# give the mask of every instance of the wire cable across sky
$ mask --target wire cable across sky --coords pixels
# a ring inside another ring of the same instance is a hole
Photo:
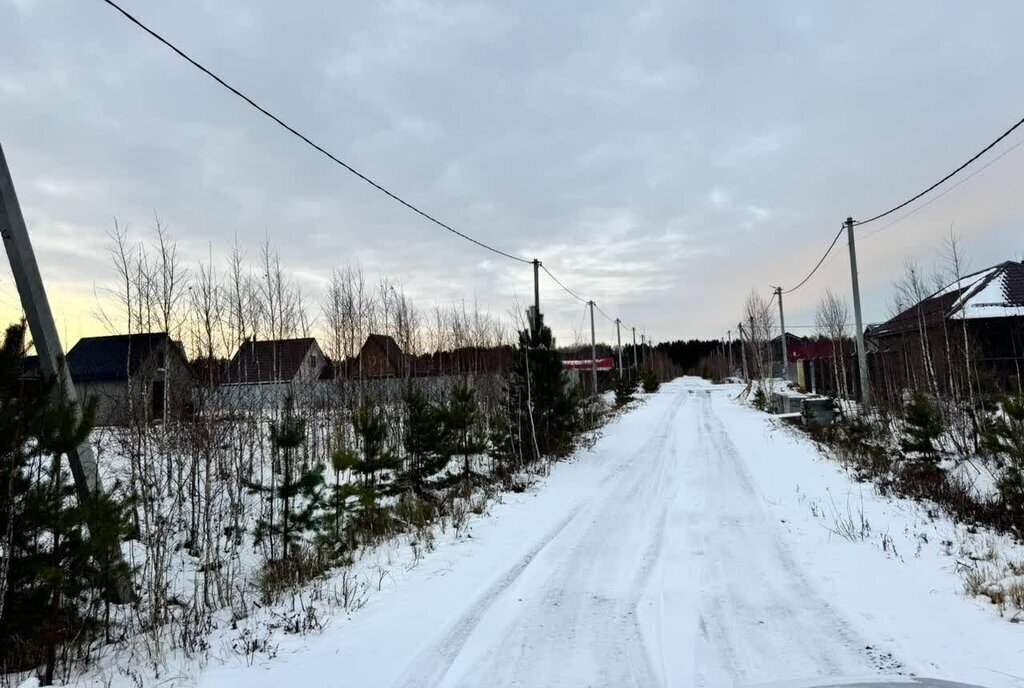
[[[250,97],[230,84],[159,34],[112,0],[101,0],[136,26],[171,50],[194,67],[294,136],[335,163],[376,189],[434,224],[463,239],[500,256],[523,263],[531,263],[530,260],[511,254],[489,245],[458,230],[409,202],[371,178],[345,162],[262,106]]]
[[[833,249],[838,241],[845,227],[841,225],[839,230],[826,250],[818,262],[806,277],[800,282],[792,288],[782,290],[782,294],[789,294],[799,289],[806,284],[822,265]]]
[[[951,172],[921,192],[892,208],[865,220],[854,222],[855,226],[865,225],[885,217],[903,208],[924,196],[962,171],[990,150],[1017,129],[1024,124],[1024,118],[1021,118],[1007,130],[969,159]]]
[[[101,0],[137,27],[172,51],[195,68],[266,117],[304,143],[374,188],[432,223],[461,238],[498,255],[520,263],[530,264],[534,261],[504,251],[481,241],[460,231],[418,207],[342,160],[255,101],[255,100],[227,82],[222,78],[145,24],[113,0]],[[570,295],[584,303],[590,302],[568,288],[541,263],[542,268],[555,283]],[[602,315],[610,320],[608,316],[601,311]]]
[[[854,226],[861,226],[883,218],[894,213],[916,201],[937,188],[961,172],[1019,128],[1024,124],[1024,117],[973,156],[954,170],[921,192],[892,208],[865,220],[854,222]],[[1024,143],[1022,140],[951,187],[917,207],[891,222],[867,234],[865,238],[872,236],[885,229],[912,215],[961,185]],[[841,225],[839,230],[827,249],[807,276],[794,287],[783,290],[782,294],[789,294],[803,287],[821,267],[837,243],[845,227]]]

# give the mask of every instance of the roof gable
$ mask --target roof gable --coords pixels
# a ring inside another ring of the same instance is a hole
[[[165,350],[166,343],[169,339],[166,333],[139,333],[141,334],[117,335],[84,338],[78,341],[65,357],[74,382],[103,382],[127,380],[129,376],[136,374],[141,366],[155,350]]]
[[[295,379],[308,353],[317,344],[314,338],[289,339],[258,341],[248,340],[242,344],[230,363],[228,368],[227,383],[246,384],[280,382],[289,382]]]
[[[404,371],[405,360],[405,356],[401,348],[392,336],[384,334],[375,334],[371,333],[368,336],[361,350],[361,354],[369,347],[377,348],[378,350],[382,351],[394,373],[399,374]]]
[[[902,311],[884,323],[872,329],[872,334],[891,334],[916,328],[922,320],[927,326],[948,318],[967,319],[993,317],[1024,316],[1024,263],[1006,261],[977,272],[964,276]]]

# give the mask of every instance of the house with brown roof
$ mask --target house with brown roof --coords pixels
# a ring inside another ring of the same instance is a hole
[[[269,340],[246,339],[225,367],[216,370],[221,383],[196,389],[199,407],[229,412],[234,409],[265,410],[280,408],[288,396],[302,403],[321,401],[329,390],[324,380],[331,363],[313,337]]]
[[[515,352],[510,346],[492,347],[465,347],[414,356],[405,353],[393,337],[381,334],[369,334],[355,359],[339,365],[339,372],[348,371],[348,377],[355,379],[370,379],[416,377],[440,377],[456,375],[479,375],[500,373],[508,368]]]
[[[285,339],[257,341],[253,339],[245,340],[228,365],[224,385],[285,385],[319,380],[328,360],[314,338]]]
[[[396,377],[405,377],[410,370],[407,357],[393,337],[382,334],[370,334],[361,348],[351,374],[364,379],[370,379]]]
[[[905,308],[887,321],[866,331],[873,386],[888,385],[901,389],[913,386],[922,387],[922,381],[934,379],[941,391],[951,382],[950,363],[962,366],[966,350],[977,371],[974,382],[983,392],[1019,391],[1024,359],[1024,262],[1006,261],[955,280],[917,303]]]

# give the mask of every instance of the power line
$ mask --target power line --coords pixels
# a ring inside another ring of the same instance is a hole
[[[484,243],[456,229],[404,199],[342,160],[277,116],[203,65],[126,10],[113,0],[101,0],[133,24],[172,51],[195,68],[266,117],[309,146],[360,179],[397,202],[438,226],[478,246],[508,259],[530,265],[533,261],[506,252]],[[559,287],[578,300],[585,304],[589,302],[570,289],[553,275],[547,267],[541,264],[545,272]],[[594,304],[598,311],[608,320],[615,321]]]
[[[595,303],[595,308],[598,312],[599,313],[609,321],[613,323],[616,321],[612,318],[605,313],[600,307],[600,306]]]
[[[589,300],[583,298],[567,287],[551,273],[549,269],[542,263],[541,268],[553,281],[567,293],[581,302],[585,304],[589,303]]]
[[[815,266],[805,278],[795,286],[789,289],[783,290],[783,294],[788,294],[800,289],[803,285],[807,283],[822,265],[835,246],[843,231],[844,227],[841,225],[839,230],[827,249],[819,260]]]
[[[171,50],[194,67],[284,129],[329,159],[387,196],[436,225],[480,247],[509,259],[523,263],[531,263],[532,261],[511,254],[484,243],[456,229],[407,201],[369,177],[343,161],[275,115],[191,57],[112,0],[101,0],[132,23]]]
[[[856,222],[855,225],[862,225],[870,223],[887,216],[903,208],[917,200],[933,190],[963,170],[995,146],[1023,124],[1024,124],[1024,118],[1023,117],[992,142],[954,170],[939,180],[923,191],[894,207],[886,211],[876,215],[866,220]]]
[[[871,237],[911,216],[959,187],[969,181],[969,180],[1024,144],[1024,139],[1022,139],[1015,144],[987,163],[959,181],[955,184],[920,205],[881,227],[875,229],[864,236],[863,239]]]

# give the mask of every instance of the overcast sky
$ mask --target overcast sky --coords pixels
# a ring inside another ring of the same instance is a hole
[[[188,0],[169,2],[122,0],[142,20],[358,169],[461,230],[509,252],[543,260],[568,286],[660,340],[721,335],[738,321],[747,292],[802,280],[847,215],[866,217],[903,200],[955,167],[1023,115],[1024,3],[884,2],[511,2]],[[69,339],[103,330],[92,319],[95,295],[113,276],[105,253],[114,216],[144,238],[157,212],[190,260],[226,253],[234,235],[254,246],[268,236],[310,297],[316,298],[332,268],[351,260],[396,279],[425,307],[466,296],[501,314],[532,298],[531,268],[499,258],[441,231],[321,157],[252,111],[97,0],[0,0],[0,133],[62,332]],[[1022,256],[1024,146],[914,215],[858,243],[866,322],[886,318],[891,282],[907,258],[930,268],[950,227],[961,236],[973,268]],[[807,325],[826,286],[848,297],[851,283],[844,245],[836,260],[786,302],[789,323]],[[544,281],[542,306],[563,342],[581,325],[582,306]],[[10,319],[16,295],[6,266],[0,276],[0,305]],[[614,326],[598,322],[599,338],[613,339]],[[1024,139],[1011,136],[988,160]]]

